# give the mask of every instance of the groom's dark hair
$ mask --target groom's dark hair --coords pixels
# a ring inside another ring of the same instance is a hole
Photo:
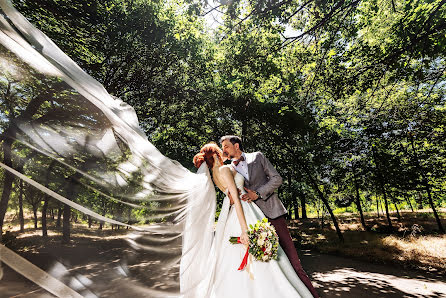
[[[233,135],[225,135],[220,138],[220,144],[222,144],[224,140],[229,140],[233,145],[237,143],[239,144],[239,148],[242,152],[243,151],[243,147],[241,138],[237,136]]]

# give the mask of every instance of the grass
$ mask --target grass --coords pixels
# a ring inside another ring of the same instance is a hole
[[[387,222],[385,217],[378,218],[375,214],[370,213],[365,215],[366,224],[370,227],[371,231],[364,231],[359,220],[355,214],[343,214],[337,215],[338,220],[345,239],[344,243],[340,242],[333,227],[327,221],[322,229],[320,220],[312,218],[304,220],[290,220],[289,227],[293,238],[300,243],[301,247],[313,249],[323,253],[333,254],[360,259],[371,262],[389,264],[397,264],[407,268],[411,268],[419,270],[446,274],[446,235],[442,235],[437,232],[438,228],[432,214],[425,210],[420,212],[402,212],[401,221],[393,213],[391,218],[394,228],[394,233],[388,233]],[[443,220],[446,219],[446,209],[439,213]]]

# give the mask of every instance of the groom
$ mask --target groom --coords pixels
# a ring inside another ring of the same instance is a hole
[[[243,152],[242,142],[240,137],[231,135],[221,137],[220,141],[224,155],[232,160],[232,164],[236,171],[245,176],[245,189],[248,194],[242,195],[241,199],[248,202],[255,202],[275,228],[278,235],[280,244],[297,274],[302,281],[307,287],[315,298],[319,297],[309,278],[302,267],[291,237],[287,227],[287,223],[285,219],[286,210],[275,191],[282,183],[282,178],[266,157],[261,152],[247,153]]]

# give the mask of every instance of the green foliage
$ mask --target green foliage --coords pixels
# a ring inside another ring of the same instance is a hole
[[[445,171],[446,157],[444,132],[446,123],[445,93],[446,13],[445,1],[396,1],[392,0],[342,1],[268,1],[234,0],[220,5],[222,25],[213,30],[208,30],[201,15],[213,8],[199,1],[126,1],[118,0],[73,2],[48,0],[44,1],[15,1],[15,5],[29,20],[43,31],[85,70],[103,84],[110,93],[123,99],[136,109],[142,128],[161,152],[191,168],[192,158],[204,143],[215,141],[223,134],[234,133],[242,136],[247,151],[261,150],[274,164],[285,179],[281,195],[285,205],[290,207],[302,196],[312,205],[320,207],[320,196],[326,197],[331,208],[336,208],[334,201],[354,197],[358,187],[361,203],[368,210],[374,208],[376,200],[386,193],[390,202],[406,202],[405,196],[414,202],[428,201],[427,190],[431,191],[436,208],[445,204]],[[2,106],[3,113],[16,113]],[[146,211],[138,211],[133,215],[138,218]]]

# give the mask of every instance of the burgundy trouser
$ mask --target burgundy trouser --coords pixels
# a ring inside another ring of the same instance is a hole
[[[289,260],[298,276],[301,280],[306,286],[315,298],[319,297],[309,278],[306,273],[303,269],[292,240],[291,236],[287,227],[287,223],[284,215],[274,219],[269,219],[270,222],[275,228],[279,238],[279,243],[286,254]]]

